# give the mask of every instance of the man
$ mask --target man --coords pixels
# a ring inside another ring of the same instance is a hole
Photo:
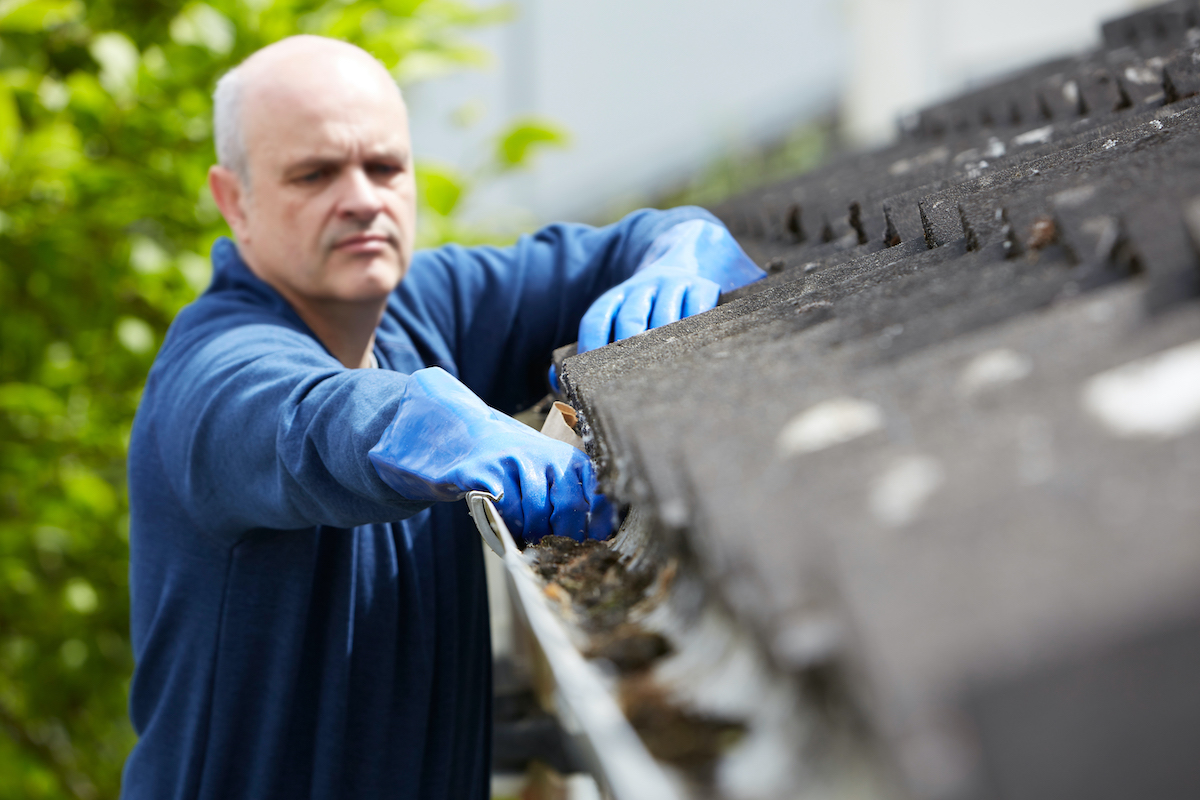
[[[762,276],[722,229],[701,209],[637,213],[608,228],[556,224],[505,248],[448,248],[413,254],[415,192],[405,106],[386,70],[357,47],[317,37],[294,37],[263,49],[220,81],[214,104],[219,163],[210,173],[210,188],[238,243],[223,239],[213,247],[213,285],[175,320],[148,378],[130,445],[132,631],[137,667],[131,689],[131,718],[141,738],[126,766],[123,793],[127,798],[486,798],[490,755],[490,649],[481,547],[460,498],[471,488],[491,490],[512,530],[531,542],[548,533],[604,538],[614,523],[586,456],[493,410],[525,406],[542,394],[550,350],[577,337],[588,348],[713,306],[718,292]]]

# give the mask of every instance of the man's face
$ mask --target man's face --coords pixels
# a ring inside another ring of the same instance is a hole
[[[406,109],[398,91],[383,70],[367,60],[346,58],[315,65],[310,61],[294,72],[247,87],[243,102],[243,134],[250,170],[249,191],[240,191],[241,220],[231,220],[244,257],[256,272],[292,301],[373,301],[385,296],[402,280],[411,259],[415,228],[415,190]]]

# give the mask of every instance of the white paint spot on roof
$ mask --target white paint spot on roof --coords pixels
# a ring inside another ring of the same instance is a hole
[[[1062,90],[1064,98],[1070,105],[1076,105],[1079,100],[1079,88],[1076,81],[1070,80],[1065,83]]]
[[[953,163],[956,165],[960,165],[980,159],[980,151],[974,148],[970,148],[959,153],[954,158]]]
[[[1117,146],[1117,142],[1112,139],[1108,139],[1103,146],[1103,150],[1109,150]]]
[[[1053,125],[1048,125],[1043,127],[1028,131],[1015,137],[1012,142],[1014,146],[1024,146],[1049,142],[1053,134]]]
[[[950,153],[948,148],[944,145],[940,145],[930,150],[908,159],[901,159],[893,163],[889,168],[889,173],[894,176],[905,174],[915,169],[919,169],[937,163],[942,163],[949,159]]]
[[[1105,215],[1088,219],[1083,222],[1081,229],[1095,240],[1095,258],[1099,261],[1104,261],[1110,257],[1120,238],[1120,229],[1118,221],[1114,217]]]
[[[1124,77],[1130,82],[1141,85],[1150,84],[1154,84],[1159,82],[1159,76],[1155,74],[1152,70],[1146,67],[1141,67],[1129,66],[1124,72]]]
[[[777,448],[781,456],[785,457],[814,452],[853,440],[882,428],[884,419],[881,410],[873,403],[850,397],[840,397],[818,403],[790,420],[781,430],[777,438]]]
[[[983,174],[983,170],[989,168],[989,162],[985,160],[982,160],[974,164],[968,163],[965,168],[968,179],[974,179],[978,178]]]
[[[964,396],[972,396],[987,390],[1024,379],[1032,372],[1032,362],[1029,357],[1007,348],[996,348],[982,353],[971,360],[963,370],[958,380],[958,392]]]
[[[690,520],[690,516],[686,502],[678,498],[671,498],[660,504],[659,511],[659,516],[665,524],[671,527],[682,528],[686,526]]]
[[[935,458],[922,455],[906,456],[897,461],[875,480],[869,494],[869,507],[874,517],[883,524],[890,527],[904,527],[915,520],[928,500],[944,482],[945,476],[942,466]]]
[[[1120,437],[1163,439],[1179,436],[1200,425],[1200,339],[1121,366],[1097,375],[1086,382],[1081,393],[1081,402],[1084,408],[1113,434]]]
[[[1006,153],[1006,147],[1003,141],[995,137],[990,137],[984,155],[989,158],[998,158],[1003,157]]]
[[[836,652],[843,643],[845,636],[843,626],[830,616],[818,613],[807,616],[783,627],[776,635],[772,643],[772,650],[782,661],[792,667],[805,667],[827,659]]]
[[[1085,203],[1094,197],[1098,188],[1094,185],[1085,185],[1062,191],[1054,195],[1052,199],[1055,205],[1069,207],[1076,207]]]

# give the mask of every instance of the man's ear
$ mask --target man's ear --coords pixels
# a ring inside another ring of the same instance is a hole
[[[218,165],[213,165],[208,172],[208,185],[220,212],[240,242],[249,244],[249,229],[245,206],[246,192],[237,174],[228,168]]]

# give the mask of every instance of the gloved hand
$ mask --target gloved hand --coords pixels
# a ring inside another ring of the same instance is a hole
[[[584,352],[715,307],[721,292],[735,289],[765,277],[766,273],[751,262],[725,227],[703,220],[691,220],[674,226],[656,238],[648,249],[634,275],[607,292],[592,304],[581,321],[578,340],[578,352]]]
[[[581,321],[578,340],[578,352],[582,353],[713,308],[717,303],[721,291],[718,284],[687,269],[665,263],[655,263],[642,268],[630,278],[608,291],[591,305]]]
[[[473,490],[484,490],[499,498],[497,507],[513,535],[533,544],[548,533],[580,540],[585,538],[604,539],[613,533],[614,517],[609,501],[599,492],[590,459],[576,448],[548,437],[491,408],[451,375],[437,367],[419,370],[410,376],[397,415],[368,455],[382,480],[406,498],[421,501],[453,501]]]

